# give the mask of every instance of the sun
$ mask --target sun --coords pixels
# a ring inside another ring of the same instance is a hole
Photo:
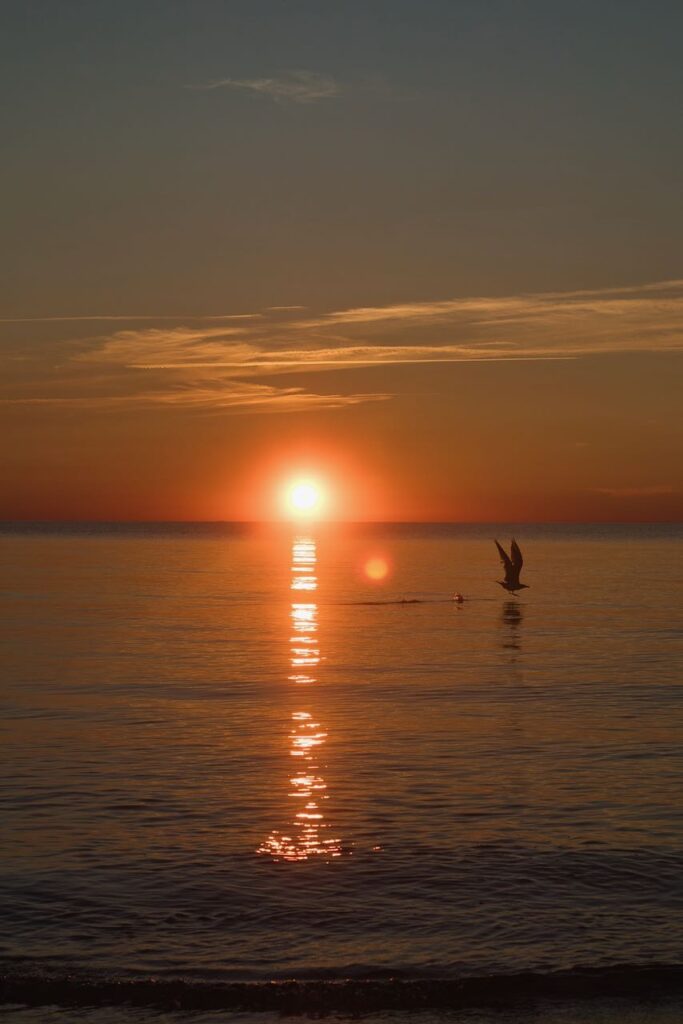
[[[311,479],[292,481],[287,490],[286,502],[290,511],[298,516],[312,516],[319,512],[324,502],[323,490],[319,484]]]

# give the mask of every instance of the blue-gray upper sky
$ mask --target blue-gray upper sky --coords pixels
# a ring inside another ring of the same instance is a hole
[[[102,433],[103,454],[121,487],[127,480],[122,452],[131,440],[113,442],[104,425],[126,404],[127,416],[179,415],[200,445],[203,425],[186,419],[200,408],[222,409],[232,437],[240,409],[239,443],[260,456],[269,448],[262,411],[276,433],[334,438],[373,428],[385,445],[406,446],[387,426],[419,392],[445,406],[439,430],[454,428],[451,401],[462,383],[452,362],[489,359],[481,394],[505,388],[506,356],[535,360],[525,379],[533,395],[538,361],[589,360],[603,387],[608,426],[583,419],[580,387],[556,422],[549,412],[548,437],[589,447],[598,429],[621,431],[627,449],[655,417],[658,427],[638,466],[604,460],[569,467],[578,493],[650,497],[672,503],[680,484],[665,465],[680,443],[655,397],[644,419],[622,403],[617,382],[646,371],[667,395],[683,341],[681,287],[660,284],[683,277],[681,176],[683,149],[681,126],[683,5],[665,0],[364,0],[183,0],[4,0],[0,14],[3,231],[2,317],[0,340],[9,371],[3,400],[14,429],[35,433],[25,462],[13,455],[13,481],[62,458],[64,421],[79,403],[81,422]],[[425,436],[425,514],[458,515],[456,496],[442,482],[453,467]],[[481,485],[486,514],[505,516],[505,501],[495,502],[497,470],[492,463],[488,484],[469,474],[470,491]],[[33,483],[11,514],[51,509]],[[556,453],[542,448],[535,495]],[[401,462],[392,456],[384,466],[395,490]],[[241,314],[251,319],[214,322],[200,318]],[[99,514],[110,499],[102,492],[90,511]],[[646,514],[645,505],[629,505],[624,515]],[[78,320],[90,316],[119,316],[119,321]]]

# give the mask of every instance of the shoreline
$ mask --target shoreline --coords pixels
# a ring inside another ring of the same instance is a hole
[[[575,1002],[597,999],[626,999],[646,1002],[683,996],[683,964],[656,966],[621,965],[616,967],[572,969],[544,974],[530,972],[449,979],[410,979],[391,977],[382,978],[230,982],[194,982],[183,980],[82,980],[70,975],[60,978],[26,974],[0,974],[0,1003],[28,1006],[93,1007],[124,1005],[169,1010],[230,1010],[301,1015],[347,1013],[357,1016],[390,1011],[459,1010],[481,1008],[514,1010],[539,1002]]]

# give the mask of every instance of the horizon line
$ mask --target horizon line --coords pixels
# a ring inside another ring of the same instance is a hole
[[[143,526],[259,526],[298,527],[386,525],[429,526],[475,526],[498,525],[538,526],[623,525],[683,525],[683,519],[544,519],[489,519],[467,520],[435,519],[363,519],[353,520],[259,519],[168,519],[146,518],[116,519],[94,518],[7,518],[0,516],[0,527],[11,525],[56,525]]]

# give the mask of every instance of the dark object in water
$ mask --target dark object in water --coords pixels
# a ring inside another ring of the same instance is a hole
[[[464,597],[461,593],[457,592],[456,592],[453,597],[453,601],[458,604],[460,604],[464,603]]]
[[[494,541],[498,550],[503,565],[505,570],[505,581],[497,581],[501,586],[509,592],[514,594],[516,590],[528,589],[528,585],[520,583],[519,577],[523,564],[523,557],[520,549],[514,537],[511,542],[511,554],[509,557],[497,540]]]

